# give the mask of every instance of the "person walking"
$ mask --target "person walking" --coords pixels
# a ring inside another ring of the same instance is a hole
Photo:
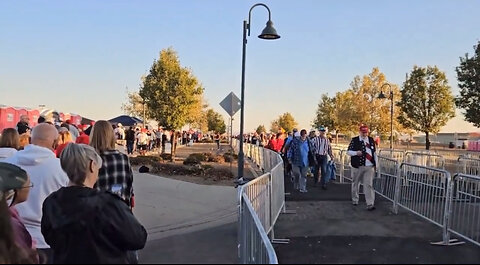
[[[357,206],[359,202],[359,191],[360,183],[363,183],[366,202],[367,206],[367,210],[371,211],[375,210],[374,201],[375,203],[375,191],[373,187],[373,183],[376,167],[376,158],[377,160],[375,143],[374,139],[368,135],[369,131],[368,127],[363,124],[360,128],[360,135],[352,139],[348,148],[348,154],[351,158],[352,174],[353,178],[352,187],[352,202],[354,206]]]
[[[290,164],[292,164],[292,168],[294,177],[294,188],[298,190],[302,193],[307,193],[306,183],[307,185],[307,173],[309,165],[309,160],[308,156],[310,151],[310,146],[309,141],[307,137],[307,131],[303,129],[300,133],[300,137],[292,139],[287,156]]]
[[[30,132],[30,128],[29,125],[30,117],[29,119],[28,115],[22,115],[20,116],[20,120],[17,124],[16,129],[20,135]]]
[[[18,166],[27,172],[34,187],[31,191],[26,202],[16,205],[20,217],[24,220],[25,226],[36,243],[37,249],[39,253],[47,258],[48,262],[51,262],[53,255],[49,245],[46,242],[41,232],[42,204],[47,197],[52,193],[67,185],[69,180],[67,176],[60,165],[60,160],[56,158],[54,152],[58,137],[58,132],[56,127],[47,123],[42,123],[33,128],[31,137],[32,144],[26,146],[24,150],[18,152],[11,157],[3,161]]]
[[[102,166],[102,159],[91,146],[80,144],[70,144],[63,151],[61,157],[61,166],[67,174],[70,181],[69,185],[50,195],[43,204],[42,232],[46,240],[53,250],[54,254],[53,263],[58,264],[127,264],[132,262],[129,257],[131,252],[144,248],[147,238],[147,233],[145,229],[134,216],[128,206],[117,196],[94,188],[99,176],[99,170]]]
[[[136,140],[134,127],[132,126],[130,126],[129,130],[127,130],[125,139],[126,137],[127,153],[128,155],[132,155],[133,153],[135,141]]]
[[[320,135],[312,138],[312,147],[313,147],[317,162],[317,164],[314,169],[313,174],[314,172],[314,185],[317,186],[319,179],[319,174],[321,171],[321,177],[320,182],[322,189],[327,190],[327,184],[326,175],[327,168],[328,156],[330,156],[331,160],[334,160],[331,144],[329,140],[326,136],[326,128],[322,126],[319,129]]]

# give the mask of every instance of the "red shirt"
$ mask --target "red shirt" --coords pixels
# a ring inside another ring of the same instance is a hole
[[[279,140],[278,138],[276,142],[275,149],[273,149],[277,152],[280,152],[284,144],[284,142],[285,140],[281,138]]]
[[[80,136],[77,137],[76,142],[78,144],[84,144],[89,145],[89,136],[83,132],[82,133],[81,131]]]
[[[59,157],[60,159],[60,156],[62,152],[68,144],[70,144],[70,141],[69,143],[65,143],[65,144],[58,145],[56,151],[55,149],[55,153],[58,159]]]

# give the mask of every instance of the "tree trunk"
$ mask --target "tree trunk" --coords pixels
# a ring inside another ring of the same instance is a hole
[[[338,146],[338,138],[339,136],[338,137],[338,133],[339,135],[338,130],[336,130],[336,143]]]
[[[171,142],[171,161],[174,161],[175,153],[176,149],[177,135],[175,131],[173,131],[173,136],[170,138],[172,139]]]
[[[429,132],[425,132],[426,134],[426,150],[430,150],[430,145]]]

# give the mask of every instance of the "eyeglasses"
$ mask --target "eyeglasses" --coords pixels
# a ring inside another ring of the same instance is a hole
[[[19,188],[22,189],[33,188],[34,186],[34,184],[33,183],[29,183],[31,184],[25,187]]]

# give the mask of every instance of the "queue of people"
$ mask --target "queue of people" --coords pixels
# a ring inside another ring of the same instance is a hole
[[[115,148],[116,139],[114,130],[108,121],[99,121],[87,128],[66,123],[59,126],[43,121],[33,128],[29,128],[27,122],[22,119],[17,127],[3,130],[0,141],[0,263],[25,263],[29,264],[44,263],[111,263],[130,264],[139,262],[136,251],[142,249],[146,244],[147,232],[134,216],[132,211],[134,206],[133,175],[128,156],[119,152]],[[28,144],[21,146],[21,135],[28,135]]]
[[[299,132],[296,128],[287,134],[281,132],[277,134],[273,134],[269,136],[265,134],[252,133],[244,136],[245,142],[265,147],[281,154],[284,158],[285,176],[290,177],[293,183],[294,189],[302,193],[307,193],[307,177],[312,175],[314,186],[320,185],[323,190],[328,190],[329,178],[332,174],[328,171],[335,170],[335,166],[333,162],[335,158],[332,151],[331,140],[327,135],[325,126],[319,126],[318,131],[312,130],[309,133],[304,129]],[[369,128],[365,125],[361,125],[359,129],[359,136],[352,138],[347,153],[351,158],[352,174],[353,178],[352,189],[352,204],[355,206],[359,205],[359,186],[363,183],[366,201],[367,210],[371,211],[375,210],[375,191],[373,187],[373,181],[376,169],[376,162],[377,158],[376,151],[378,141],[369,136]]]

